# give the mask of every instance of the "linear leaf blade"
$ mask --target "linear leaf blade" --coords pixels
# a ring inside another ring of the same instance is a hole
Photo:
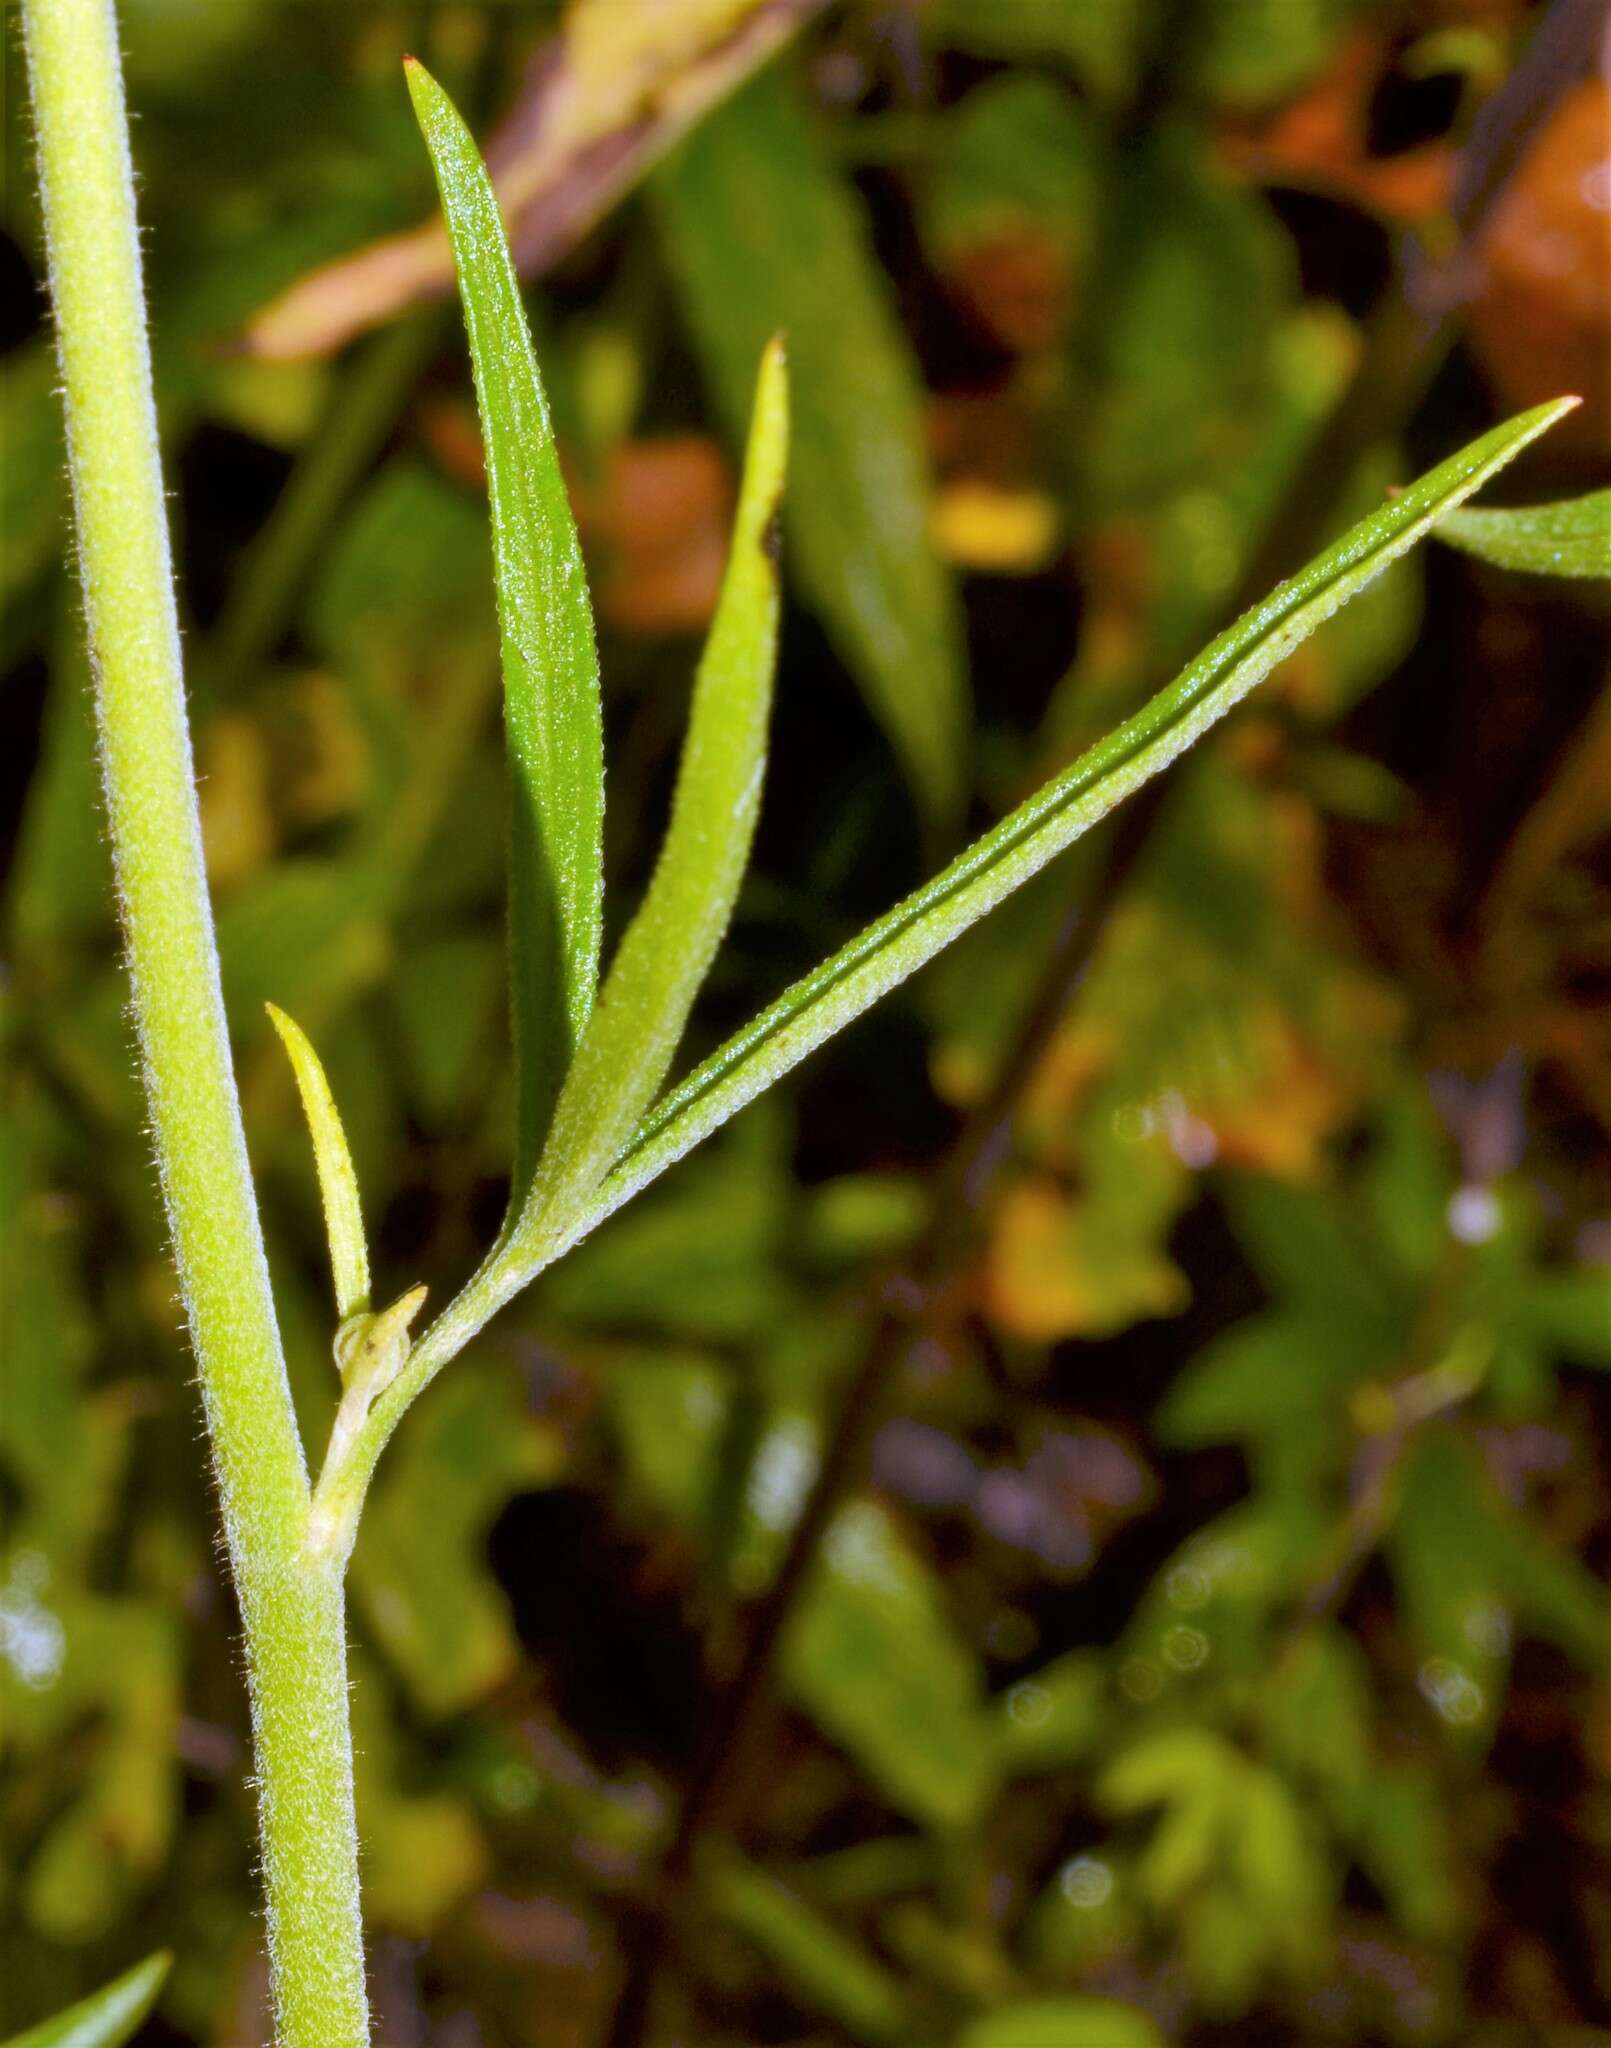
[[[513,796],[510,895],[512,1005],[519,1098],[511,1214],[530,1183],[554,1101],[594,1004],[601,936],[603,749],[597,654],[584,564],[556,453],[550,417],[492,184],[465,123],[431,75],[411,58],[405,67],[415,112],[433,161],[457,270],[486,450]]]
[[[723,936],[747,865],[763,778],[780,605],[775,541],[788,445],[788,388],[782,340],[775,336],[763,354],[731,551],[720,599],[697,676],[670,822],[648,893],[621,942],[563,1088],[531,1198],[532,1227],[546,1230],[592,1193],[666,1076],[697,991]]]
[[[159,1951],[84,2000],[8,2040],[3,2048],[122,2048],[149,2013],[173,1960],[168,1953]]]
[[[956,821],[963,803],[969,714],[959,612],[948,573],[931,544],[919,377],[872,252],[856,194],[819,148],[787,77],[775,66],[697,128],[656,176],[654,187],[669,260],[719,408],[736,437],[746,419],[754,361],[770,332],[789,336],[794,422],[790,493],[790,566],[802,595],[821,618],[875,717],[884,726],[926,817],[941,829]]]
[[[854,2040],[876,2048],[910,2039],[912,2017],[901,1983],[878,1960],[800,1894],[734,1852],[702,1858],[698,1883],[702,1897],[716,1916],[749,1940],[808,2005],[831,2017]]]
[[[600,1189],[585,1226],[591,1228],[839,1030],[914,972],[1201,736],[1317,628],[1576,403],[1564,400],[1526,412],[1475,441],[1364,520],[1215,640],[1173,683],[926,884],[786,992],[667,1095],[645,1121]]]
[[[1519,509],[1472,508],[1457,511],[1439,523],[1438,537],[1460,550],[1505,570],[1575,578],[1611,578],[1611,491],[1610,487],[1570,500]]]
[[[311,1041],[289,1015],[270,1002],[264,1005],[290,1060],[312,1141],[329,1245],[338,1313],[342,1320],[369,1307],[370,1280],[367,1250],[357,1179],[341,1119],[321,1063]]]

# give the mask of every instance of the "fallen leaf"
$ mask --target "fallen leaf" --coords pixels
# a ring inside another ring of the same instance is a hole
[[[1505,399],[1524,405],[1532,393],[1575,391],[1585,402],[1563,425],[1580,446],[1611,449],[1611,292],[1606,284],[1611,257],[1611,85],[1599,78],[1586,80],[1567,95],[1498,201],[1481,249],[1482,283],[1470,313],[1476,342],[1489,376]]]
[[[562,29],[539,48],[528,65],[517,98],[485,149],[520,274],[538,275],[562,257],[706,111],[734,90],[825,4],[825,0],[682,0],[678,7],[621,6],[614,0],[573,0]],[[239,345],[250,356],[280,359],[329,354],[409,305],[450,292],[454,270],[443,223],[436,215],[415,230],[387,237],[304,276],[250,321]]]
[[[998,342],[1019,354],[1036,354],[1054,346],[1067,330],[1072,299],[1072,280],[1067,255],[1052,238],[1028,223],[1001,226],[959,245],[949,253],[951,283],[972,317]]]
[[[1031,1342],[1048,1342],[1075,1335],[1096,1338],[1113,1335],[1139,1319],[1177,1314],[1187,1305],[1186,1282],[1165,1254],[1147,1240],[1163,1231],[1123,1233],[1130,1240],[1119,1247],[1105,1217],[1094,1214],[1093,1205],[1068,1194],[1053,1176],[1033,1174],[1019,1179],[1005,1192],[993,1219],[982,1279],[983,1309],[995,1328]],[[1173,1207],[1173,1182],[1181,1177],[1170,1161],[1162,1171],[1171,1188],[1158,1190],[1164,1207]]]
[[[1413,226],[1445,211],[1451,186],[1453,150],[1440,139],[1384,157],[1370,155],[1369,126],[1371,98],[1388,64],[1390,54],[1379,30],[1362,25],[1344,42],[1334,63],[1310,90],[1283,107],[1272,121],[1257,127],[1235,126],[1222,137],[1222,156],[1229,166],[1254,181],[1313,191],[1345,200],[1394,224]]]
[[[643,635],[700,633],[713,616],[727,559],[734,493],[731,471],[715,441],[704,435],[684,434],[622,442],[609,453],[600,482],[573,492],[582,540],[599,562],[593,588],[600,615],[621,632]]]

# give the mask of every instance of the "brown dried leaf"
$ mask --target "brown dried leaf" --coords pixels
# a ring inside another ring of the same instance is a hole
[[[485,149],[518,269],[526,277],[548,269],[631,188],[680,136],[778,50],[826,0],[680,0],[679,6],[621,7],[616,0],[573,0],[563,29],[535,52],[513,105]],[[419,300],[445,296],[453,285],[452,263],[443,222],[435,215],[415,230],[384,238],[299,280],[255,317],[240,340],[247,355],[277,359],[325,355]]]
[[[1501,197],[1481,247],[1483,282],[1471,314],[1476,340],[1491,379],[1507,400],[1524,405],[1531,390],[1575,390],[1585,401],[1567,427],[1579,447],[1611,448],[1611,292],[1606,285],[1611,254],[1611,85],[1596,77],[1582,82],[1561,104]]]
[[[1381,31],[1362,25],[1345,41],[1330,69],[1306,92],[1281,109],[1271,121],[1256,128],[1232,130],[1221,143],[1226,162],[1249,178],[1340,198],[1395,224],[1414,225],[1443,213],[1449,194],[1454,153],[1446,142],[1436,141],[1385,157],[1373,157],[1369,150],[1369,110],[1372,96],[1390,54]]]
[[[734,491],[730,469],[716,443],[707,436],[686,434],[623,442],[611,452],[598,489],[577,492],[578,517],[584,539],[602,557],[594,591],[601,615],[620,631],[642,635],[702,633],[714,613],[727,560]]]

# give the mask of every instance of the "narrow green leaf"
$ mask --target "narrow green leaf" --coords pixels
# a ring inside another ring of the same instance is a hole
[[[562,1091],[528,1208],[536,1229],[561,1227],[594,1190],[665,1078],[698,989],[722,939],[747,863],[762,786],[779,614],[776,539],[788,444],[788,388],[782,340],[774,337],[763,356],[731,553],[718,608],[700,665],[668,831],[649,890],[620,945]]]
[[[1506,570],[1575,578],[1611,578],[1611,487],[1575,499],[1522,509],[1477,508],[1455,512],[1438,524],[1439,537],[1462,551]]]
[[[1519,1304],[1523,1320],[1549,1346],[1574,1363],[1606,1369],[1611,1367],[1611,1265],[1585,1266],[1547,1271],[1535,1276]]]
[[[942,827],[957,818],[965,792],[964,761],[969,718],[958,609],[950,581],[929,540],[920,385],[853,191],[820,150],[785,73],[775,66],[697,128],[654,182],[668,254],[720,408],[736,436],[744,423],[754,360],[770,332],[789,334],[795,423],[790,498],[790,565],[891,740],[927,817]]]
[[[708,1857],[701,1865],[701,1889],[714,1914],[752,1941],[803,1999],[835,2021],[853,2039],[876,2048],[908,2038],[912,2017],[900,1983],[860,1945],[815,1909],[806,1899],[735,1853]]]
[[[8,2040],[3,2048],[122,2048],[149,2013],[171,1965],[171,1954],[159,1951],[83,2001]]]
[[[929,882],[786,992],[665,1097],[649,1116],[600,1190],[587,1226],[600,1220],[933,956],[1188,747],[1335,612],[1567,411],[1575,401],[1563,400],[1526,412],[1475,441],[1365,520],[1221,635],[1175,681]]]
[[[556,454],[550,419],[494,190],[469,131],[435,80],[412,58],[405,66],[413,105],[435,167],[460,287],[486,450],[513,794],[510,901],[512,1003],[519,1097],[511,1212],[516,1213],[533,1175],[549,1116],[595,1000],[601,934],[603,754],[597,655],[583,561]]]
[[[343,1320],[368,1308],[370,1282],[366,1243],[357,1180],[340,1116],[318,1055],[304,1032],[289,1015],[270,1002],[265,1007],[290,1059],[312,1140],[330,1250],[338,1315]]]

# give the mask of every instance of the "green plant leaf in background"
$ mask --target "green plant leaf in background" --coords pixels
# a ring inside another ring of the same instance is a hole
[[[1353,19],[1368,11],[1368,0],[1220,0],[1200,13],[1201,28],[1190,56],[1192,79],[1217,104],[1238,108],[1267,105],[1295,93],[1319,73]]]
[[[41,576],[56,555],[62,539],[59,513],[63,465],[60,402],[54,356],[43,344],[13,350],[0,367],[0,441],[7,453],[0,475],[0,607],[8,604]]]
[[[1062,1772],[1090,1758],[1106,1730],[1107,1673],[1099,1652],[1080,1650],[1068,1652],[1032,1675],[1018,1681],[997,1701],[998,1738],[1002,1767],[1008,1774],[1029,1776]]]
[[[821,153],[786,76],[775,67],[700,126],[658,173],[654,185],[666,247],[719,406],[735,435],[743,428],[755,359],[771,332],[788,334],[794,418],[791,490],[791,562],[803,595],[819,614],[895,748],[931,825],[954,826],[963,803],[968,714],[960,622],[949,579],[930,543],[919,380],[872,254],[854,194]]]
[[[150,2011],[171,1964],[171,1956],[164,1952],[150,1957],[81,2002],[5,2042],[4,2048],[119,2048],[128,2041]]]
[[[694,999],[724,934],[745,871],[761,795],[780,609],[776,545],[788,445],[788,389],[783,344],[775,337],[763,355],[731,555],[721,596],[699,669],[669,828],[647,896],[621,942],[563,1088],[530,1200],[535,1226],[563,1226],[577,1203],[590,1196],[666,1076]]]
[[[1146,26],[1144,9],[1125,0],[1013,0],[1009,6],[998,0],[930,0],[920,16],[926,36],[937,47],[949,47],[986,57],[1023,63],[1045,61],[1064,64],[1098,101],[1117,101],[1132,87]]]
[[[1502,569],[1552,576],[1611,579],[1611,487],[1571,500],[1520,509],[1467,508],[1455,513],[1439,527],[1440,538],[1464,552]]]
[[[1146,2014],[1118,2002],[1102,1998],[1071,1996],[1016,2001],[969,2023],[956,2039],[955,2048],[1162,2048],[1163,2036]]]
[[[1186,129],[1164,125],[1132,150],[1110,152],[1097,208],[1101,226],[1086,289],[1101,316],[1079,346],[1093,365],[1091,396],[1077,399],[1082,487],[1092,509],[1103,514],[1155,507],[1185,485],[1230,499],[1242,488],[1219,479],[1257,456],[1280,313],[1289,298],[1290,248],[1271,210],[1259,194],[1213,172]],[[1199,536],[1212,553],[1211,533]]]
[[[1402,1479],[1401,1497],[1388,1548],[1395,1580],[1411,1633],[1424,1656],[1417,1677],[1423,1695],[1455,1739],[1484,1739],[1495,1726],[1514,1625],[1519,1622],[1534,1634],[1558,1644],[1591,1670],[1605,1670],[1611,1613],[1603,1587],[1577,1557],[1556,1548],[1503,1501],[1467,1445],[1447,1431],[1428,1434],[1419,1444]]]
[[[939,1829],[964,1828],[977,1820],[999,1781],[995,1727],[985,1708],[976,1660],[950,1624],[938,1580],[903,1540],[886,1510],[868,1499],[844,1507],[829,1529],[811,1586],[784,1641],[780,1662],[784,1687],[830,1737],[842,1744],[894,1804],[923,1824]]]
[[[715,1914],[750,1940],[809,2003],[836,2021],[851,2038],[872,2048],[906,2039],[912,2022],[908,2002],[898,1980],[796,1892],[742,1858],[730,1853],[710,1856],[700,1868],[700,1889]]]
[[[311,1136],[330,1249],[338,1316],[342,1320],[368,1309],[370,1285],[368,1259],[357,1180],[340,1117],[319,1057],[307,1037],[291,1017],[270,1002],[267,1012],[289,1056]]]
[[[1539,1336],[1568,1360],[1604,1370],[1611,1367],[1611,1268],[1600,1265],[1564,1269],[1536,1276],[1528,1292],[1522,1312]]]
[[[458,273],[486,450],[505,687],[505,709],[514,786],[510,899],[512,1001],[519,1094],[511,1215],[530,1182],[554,1100],[594,1004],[601,937],[602,887],[603,743],[597,657],[584,564],[554,445],[550,419],[494,189],[466,125],[431,75],[412,59],[407,66],[410,94],[435,168]]]
[[[483,1698],[517,1667],[519,1652],[507,1606],[483,1567],[487,1531],[504,1501],[520,1489],[554,1483],[563,1467],[563,1450],[555,1435],[527,1412],[522,1388],[499,1359],[469,1359],[406,1436],[366,1510],[352,1568],[354,1594],[376,1643],[399,1678],[415,1711],[429,1721],[445,1718]]]
[[[1098,1804],[1129,1824],[1153,1816],[1135,1872],[1137,1890],[1156,1918],[1180,1926],[1194,1976],[1211,2002],[1229,2007],[1248,1997],[1266,1974],[1304,1976],[1324,1949],[1331,1878],[1320,1834],[1286,1782],[1216,1730],[1188,1724],[1155,1727],[1109,1765],[1097,1785]]]
[[[1195,741],[1315,630],[1576,403],[1564,399],[1518,416],[1469,445],[1358,525],[1214,641],[1173,683],[920,889],[795,985],[669,1093],[651,1114],[600,1191],[593,1221],[598,1221],[933,956]]]
[[[77,610],[58,595],[49,639],[52,676],[40,738],[40,753],[11,866],[7,892],[7,940],[15,966],[29,972],[108,930],[113,896],[109,852],[98,836],[87,842],[84,827],[100,800],[87,655]],[[10,472],[12,437],[0,394],[0,447],[8,451],[4,469]],[[10,565],[9,538],[0,524],[0,560]],[[86,845],[93,844],[99,857],[86,857]]]
[[[953,119],[945,152],[938,159],[923,194],[921,220],[925,236],[941,262],[951,267],[991,236],[1028,232],[1042,237],[1066,268],[1066,288],[1072,290],[1082,281],[1099,213],[1101,180],[1104,169],[1102,133],[1087,106],[1045,76],[1012,74],[983,83],[965,96]]]

